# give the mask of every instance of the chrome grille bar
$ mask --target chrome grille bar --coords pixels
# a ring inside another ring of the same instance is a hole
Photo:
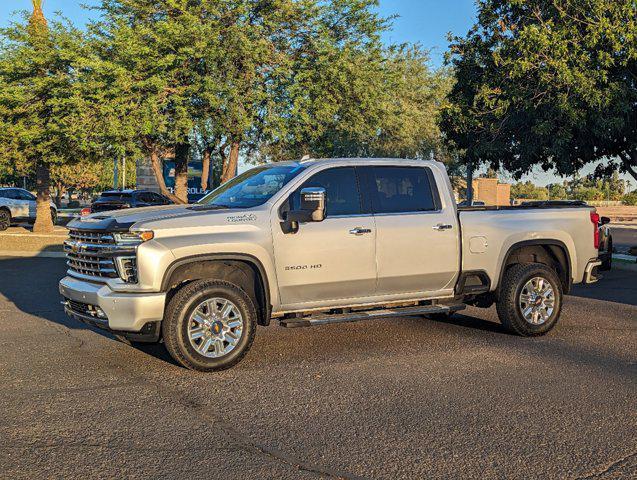
[[[64,250],[67,256],[68,273],[72,275],[74,273],[86,276],[102,278],[117,278],[118,274],[113,258],[116,253],[126,252],[127,248],[121,249],[116,245],[114,236],[109,233],[87,231],[71,229],[69,232],[69,240],[64,242]]]

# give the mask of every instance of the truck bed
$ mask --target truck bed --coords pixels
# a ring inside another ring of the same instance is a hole
[[[562,249],[571,263],[570,270],[573,283],[581,282],[588,260],[597,257],[597,250],[594,245],[593,235],[596,228],[591,221],[591,212],[593,208],[581,202],[577,204],[541,202],[534,204],[506,207],[473,207],[461,208],[458,213],[461,230],[462,262],[462,271],[485,271],[491,280],[491,288],[496,289],[506,258],[512,248],[522,245],[553,245]]]

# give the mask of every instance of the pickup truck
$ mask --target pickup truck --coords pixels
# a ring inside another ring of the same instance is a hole
[[[386,159],[326,159],[274,163],[255,167],[217,188],[194,205],[170,205],[92,214],[69,223],[69,239],[65,242],[69,272],[58,284],[68,316],[109,331],[132,342],[163,342],[171,356],[184,367],[204,371],[222,370],[237,364],[251,347],[257,326],[277,322],[284,327],[302,327],[406,315],[448,316],[468,305],[487,308],[495,303],[500,321],[510,332],[524,336],[544,335],[557,325],[565,295],[575,283],[598,281],[599,218],[594,209],[585,205],[545,205],[522,207],[457,207],[444,164],[433,161]]]

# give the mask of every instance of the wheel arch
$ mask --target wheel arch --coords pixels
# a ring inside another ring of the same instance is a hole
[[[497,288],[500,288],[505,273],[508,268],[513,265],[523,263],[539,263],[555,268],[562,285],[565,294],[569,294],[572,284],[572,262],[568,248],[564,242],[556,239],[535,239],[517,242],[510,246],[503,260],[498,277],[498,281]]]
[[[161,291],[167,293],[167,302],[184,285],[193,281],[212,278],[228,281],[238,286],[256,300],[258,313],[258,325],[269,325],[272,307],[269,281],[264,266],[257,258],[247,254],[231,254],[223,253],[198,255],[179,259],[170,264],[163,276],[161,287]]]

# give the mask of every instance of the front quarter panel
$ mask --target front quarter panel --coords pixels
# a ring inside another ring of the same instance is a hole
[[[171,266],[178,262],[200,260],[208,255],[222,259],[226,253],[229,260],[238,256],[255,259],[263,269],[270,287],[270,298],[273,305],[278,305],[278,293],[272,257],[272,243],[268,212],[260,209],[252,209],[248,211],[217,211],[163,221],[144,222],[134,225],[133,229],[149,229],[155,231],[155,238],[151,241],[153,248],[140,252],[140,280],[146,282],[155,291],[161,291],[165,277],[170,271]]]

